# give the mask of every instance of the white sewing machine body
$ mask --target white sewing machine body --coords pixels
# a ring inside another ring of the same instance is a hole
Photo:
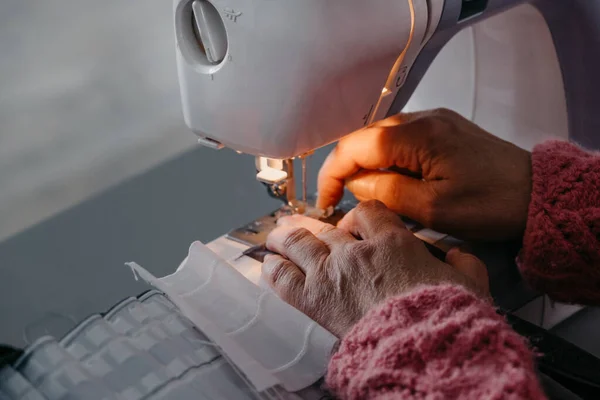
[[[185,120],[194,132],[235,150],[259,156],[282,159],[291,158],[323,146],[364,125],[375,107],[393,65],[410,43],[413,55],[417,54],[420,42],[430,24],[430,34],[437,23],[434,13],[441,13],[443,2],[436,0],[430,12],[426,1],[414,1],[415,17],[411,17],[412,1],[381,1],[376,4],[362,0],[252,1],[213,1],[183,1],[175,1],[175,19],[178,48],[177,54]],[[220,14],[224,28],[198,17],[202,6]],[[221,47],[211,45],[214,37],[220,37]],[[222,54],[215,60],[209,55],[214,53]],[[193,22],[198,27],[194,36]],[[402,66],[405,73],[408,64]]]
[[[541,0],[526,2],[519,0],[337,0],[277,1],[251,0],[174,0],[177,58],[185,120],[190,129],[201,138],[200,142],[218,148],[225,146],[240,152],[277,159],[287,159],[308,153],[370,123],[399,112],[441,107],[453,109],[496,135],[528,149],[545,137],[569,138],[589,147],[600,147],[600,120],[593,115],[600,107],[600,58],[597,44],[600,37],[600,3],[583,0]],[[247,247],[224,236],[208,245],[226,260]],[[251,281],[258,282],[260,263],[244,256],[234,263]],[[432,243],[444,236],[427,232]]]
[[[599,125],[582,116],[586,103],[594,102],[589,85],[596,81],[592,67],[599,62],[591,45],[598,35],[593,16],[599,5],[584,1],[565,2],[553,0],[535,1],[511,10],[524,2],[517,0],[462,1],[458,0],[405,0],[366,2],[362,0],[308,1],[175,0],[177,56],[185,119],[189,127],[197,134],[240,152],[280,159],[295,157],[330,143],[370,122],[407,108],[446,105],[481,123],[494,120],[494,133],[514,138],[516,133],[544,130],[548,135],[564,135],[566,131],[585,142],[592,140],[586,132]],[[210,8],[209,18],[198,18],[201,8]],[[566,109],[568,105],[571,125],[567,124]]]

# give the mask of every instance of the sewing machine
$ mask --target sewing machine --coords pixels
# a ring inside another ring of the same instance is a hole
[[[591,88],[598,82],[594,41],[600,36],[593,17],[598,13],[598,4],[587,1],[533,1],[515,11],[510,8],[527,2],[515,0],[414,0],[366,2],[362,1],[238,1],[177,0],[174,7],[178,66],[185,121],[200,138],[198,142],[213,148],[226,147],[256,156],[257,178],[271,186],[272,192],[293,202],[296,198],[293,182],[295,175],[288,160],[305,155],[355,130],[400,111],[442,105],[455,109],[498,135],[529,146],[544,132],[548,135],[568,135],[582,144],[595,145],[592,133],[600,127],[591,117],[598,101]],[[434,60],[447,43],[448,47]]]
[[[333,142],[345,135],[395,113],[443,106],[457,111],[497,135],[528,149],[547,136],[568,138],[589,146],[600,144],[592,133],[600,129],[600,120],[592,118],[599,105],[598,96],[600,59],[595,52],[600,33],[593,16],[600,15],[598,2],[582,1],[452,0],[344,1],[240,1],[176,0],[174,7],[178,68],[185,121],[203,145],[218,149],[224,147],[256,156],[257,179],[267,185],[270,194],[282,199],[292,212],[307,210],[305,159],[314,150]],[[272,226],[272,218],[267,217],[231,232],[217,241],[220,251],[229,254],[229,249],[258,244]],[[297,196],[293,158],[302,159],[302,196]],[[425,230],[421,238],[433,244],[440,242],[446,236]]]
[[[545,138],[568,138],[591,148],[600,147],[600,119],[593,117],[600,106],[600,58],[598,54],[600,3],[591,1],[441,0],[359,1],[238,1],[175,0],[177,59],[185,121],[203,145],[216,149],[226,147],[256,156],[257,179],[268,187],[269,194],[281,198],[290,212],[304,212],[308,209],[306,189],[306,157],[319,148],[365,126],[399,112],[442,107],[453,109],[491,132],[528,150]],[[492,292],[498,304],[514,310],[524,319],[549,329],[582,308],[555,304],[544,296],[528,303],[525,288],[505,284],[506,267],[492,265],[508,261],[497,253],[481,255],[490,269]],[[235,230],[209,244],[211,248],[228,259],[251,280],[259,284],[260,262],[247,257],[231,258],[249,246],[260,244],[274,225],[275,215],[268,215]],[[416,235],[431,246],[445,250],[457,242],[445,235],[410,225]],[[293,158],[302,160],[302,195],[297,197]]]

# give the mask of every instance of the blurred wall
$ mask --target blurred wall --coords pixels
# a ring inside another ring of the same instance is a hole
[[[154,165],[194,145],[194,136],[186,129],[181,116],[174,52],[174,40],[171,18],[172,1],[156,0],[101,0],[2,0],[0,4],[0,240],[5,238],[122,180]]]

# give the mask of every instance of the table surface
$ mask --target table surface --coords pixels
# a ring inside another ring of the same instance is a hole
[[[136,261],[158,277],[173,272],[186,255],[189,245],[195,240],[207,242],[278,207],[280,202],[268,196],[264,187],[255,180],[254,158],[225,150],[219,151],[198,147],[26,230],[0,243],[0,343],[22,346],[27,344],[26,336],[39,335],[42,326],[53,326],[51,334],[62,335],[76,323],[91,314],[104,311],[124,298],[136,295],[149,288],[144,284],[135,281],[130,270],[124,266],[125,262]],[[315,171],[329,149],[323,149],[310,158],[309,173]],[[315,191],[315,172],[308,188]]]

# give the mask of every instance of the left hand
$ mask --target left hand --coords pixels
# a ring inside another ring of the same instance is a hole
[[[279,226],[267,238],[267,248],[277,254],[266,257],[262,269],[263,278],[281,298],[309,316],[338,337],[342,337],[369,309],[389,297],[401,294],[423,284],[453,283],[464,286],[482,297],[488,297],[488,279],[485,265],[475,257],[456,249],[451,250],[447,255],[445,263],[432,256],[423,243],[407,230],[399,217],[378,201],[360,203],[339,222],[338,227],[299,215],[282,218],[278,221]]]
[[[502,240],[522,238],[526,225],[532,187],[531,153],[498,138],[453,111],[439,109],[407,114],[400,114],[386,118],[341,139],[324,163],[319,173],[317,207],[323,209],[337,204],[342,197],[345,185],[360,200],[380,200],[397,213],[408,217],[429,228],[461,238],[475,240]]]

